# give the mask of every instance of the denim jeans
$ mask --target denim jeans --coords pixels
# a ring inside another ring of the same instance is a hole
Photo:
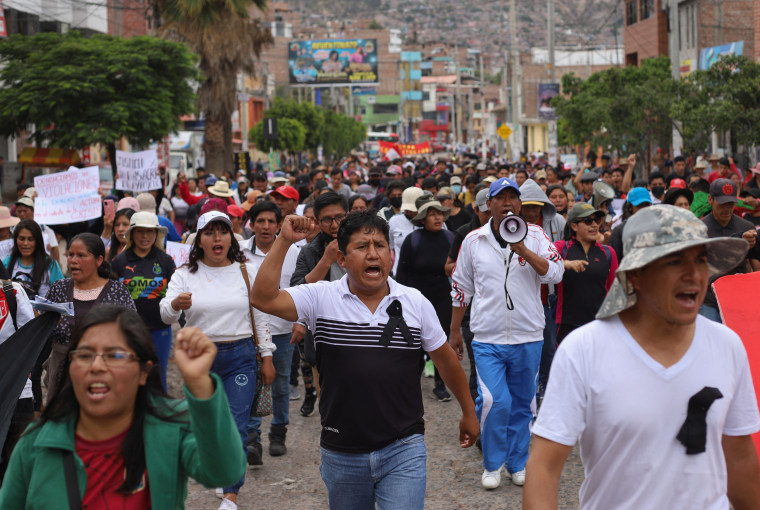
[[[539,383],[542,391],[545,391],[549,377],[550,369],[557,346],[557,324],[555,323],[556,303],[556,296],[552,295],[549,300],[549,304],[543,305],[545,318],[545,327],[543,333],[543,341],[539,372]]]
[[[153,331],[151,331],[155,350],[159,361],[161,382],[165,392],[167,390],[166,373],[167,373],[168,363],[172,342],[172,329],[170,326],[165,328]]]
[[[273,354],[273,363],[276,374],[275,379],[271,387],[273,406],[273,416],[271,422],[271,426],[278,425],[285,426],[289,424],[289,395],[290,389],[289,385],[294,345],[290,344],[292,333],[277,335],[272,335],[272,341],[276,346],[276,350]],[[250,417],[247,424],[247,432],[257,432],[259,436],[259,443],[261,434],[260,428],[262,420],[261,417]]]
[[[248,337],[234,342],[217,343],[217,354],[211,368],[222,380],[229,403],[231,412],[238,430],[241,440],[240,446],[247,455],[245,444],[247,433],[246,426],[248,421],[253,400],[255,395],[257,366],[256,361],[256,349],[252,338]],[[222,489],[226,493],[238,493],[244,482],[245,474],[236,485]]]
[[[426,485],[426,450],[423,434],[413,434],[374,452],[361,454],[343,453],[321,448],[321,457],[320,473],[328,491],[329,505],[331,510],[374,510],[376,502],[378,510],[423,510]]]

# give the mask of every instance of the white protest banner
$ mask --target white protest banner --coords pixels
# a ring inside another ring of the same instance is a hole
[[[9,240],[0,241],[0,259],[3,259],[11,255],[12,248],[14,243],[13,239],[7,239]],[[8,271],[11,272],[14,268],[8,268]]]
[[[158,170],[158,159],[156,150],[148,150],[135,153],[120,151],[116,151],[116,157],[118,177],[115,188],[119,190],[131,191],[136,193],[159,189],[163,186]]]
[[[166,253],[172,257],[177,268],[188,262],[191,249],[191,245],[176,242],[168,241],[166,243]]]
[[[71,167],[68,171],[34,177],[34,183],[38,196],[35,201],[35,221],[41,224],[53,225],[85,221],[102,216],[102,201],[98,192],[99,182],[99,172],[98,167],[90,167],[82,169]]]

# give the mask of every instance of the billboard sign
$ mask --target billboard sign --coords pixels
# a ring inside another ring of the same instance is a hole
[[[728,55],[743,55],[743,41],[739,41],[733,43],[702,49],[699,56],[699,70],[708,70],[721,56]]]
[[[290,42],[288,47],[289,83],[296,85],[353,85],[372,84],[378,82],[378,60],[376,39],[348,39],[346,40],[295,40]]]
[[[556,114],[555,110],[551,105],[551,99],[559,94],[560,88],[560,84],[556,83],[538,83],[539,91],[538,97],[539,95],[538,113],[539,119],[546,120],[556,120]]]

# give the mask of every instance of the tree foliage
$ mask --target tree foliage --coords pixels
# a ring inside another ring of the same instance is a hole
[[[593,146],[601,146],[607,149],[616,149],[624,153],[636,152],[649,155],[656,146],[668,146],[672,132],[673,122],[671,115],[672,105],[676,98],[678,84],[671,76],[670,60],[667,56],[643,60],[641,67],[612,68],[592,74],[588,79],[583,80],[572,74],[562,76],[563,95],[558,96],[552,101],[562,121],[559,125],[561,139],[573,144],[589,143]]]
[[[698,151],[708,147],[711,132],[730,132],[738,144],[751,145],[760,143],[760,65],[745,57],[732,55],[723,57],[706,71],[694,71],[680,83],[678,100],[673,105],[674,116],[681,122],[679,127],[688,151]]]
[[[366,128],[359,122],[348,116],[325,109],[307,102],[300,103],[294,100],[290,100],[277,97],[270,109],[265,112],[264,117],[278,118],[278,131],[280,138],[286,137],[287,141],[282,142],[278,141],[273,147],[288,150],[294,152],[305,150],[316,152],[320,144],[326,156],[342,156],[354,149],[366,138]],[[305,138],[300,149],[291,144],[296,138],[290,133],[283,135],[283,125],[289,130],[298,130],[292,123],[284,124],[288,120],[295,120],[303,128]],[[251,130],[250,139],[262,150],[269,150],[269,143],[263,137],[263,122],[258,124]]]
[[[267,140],[264,133],[264,121],[257,123],[250,131],[249,136],[249,140],[256,144],[257,148],[262,151],[277,150],[283,150],[292,153],[297,153],[303,151],[305,147],[306,135],[306,129],[302,123],[295,119],[289,118],[280,118],[278,121],[278,139],[274,141]]]
[[[0,135],[16,135],[34,126],[32,137],[38,142],[46,141],[55,146],[79,148],[98,143],[112,146],[123,136],[132,144],[144,146],[165,136],[179,126],[181,116],[192,112],[195,96],[192,83],[199,79],[195,56],[182,45],[147,36],[128,39],[103,35],[97,35],[87,38],[76,31],[65,34],[43,33],[32,36],[16,35],[0,42]]]

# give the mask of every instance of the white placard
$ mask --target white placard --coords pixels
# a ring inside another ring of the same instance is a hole
[[[180,267],[189,261],[189,257],[192,246],[186,244],[170,241],[166,241],[166,253],[172,257],[175,263],[175,267]]]
[[[0,241],[0,260],[1,260],[7,257],[11,254],[14,242],[13,239],[7,239],[9,240]],[[7,268],[10,274],[14,268]]]
[[[134,153],[126,152],[117,150],[116,155],[117,169],[118,177],[115,188],[119,190],[131,191],[136,193],[159,189],[163,186],[158,170],[158,159],[156,150],[150,150]]]
[[[102,216],[102,201],[98,192],[99,182],[99,167],[90,167],[82,169],[71,167],[68,171],[35,177],[34,182],[38,196],[35,201],[35,219],[39,224],[52,225],[85,221]]]

